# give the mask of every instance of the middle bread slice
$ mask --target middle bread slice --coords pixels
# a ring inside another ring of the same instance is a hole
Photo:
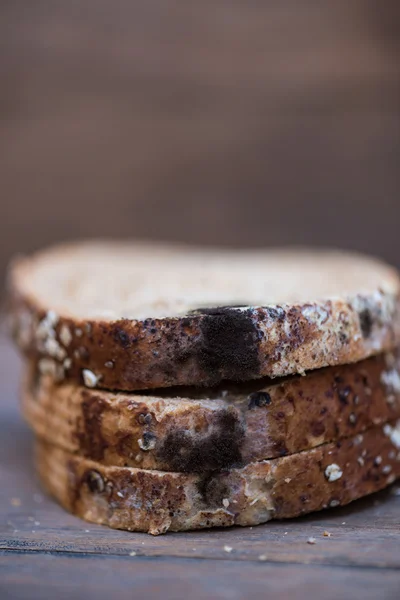
[[[27,420],[38,435],[49,443],[102,464],[179,472],[206,472],[242,466],[253,462],[295,453],[362,432],[374,425],[382,424],[400,416],[400,388],[399,359],[390,353],[352,364],[313,371],[304,376],[296,376],[279,380],[260,380],[247,384],[227,385],[217,388],[179,388],[148,393],[124,393],[90,389],[70,383],[57,384],[48,376],[39,375],[34,362],[28,366],[22,392],[22,409]]]

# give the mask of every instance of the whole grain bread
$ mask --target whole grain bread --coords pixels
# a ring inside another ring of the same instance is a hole
[[[22,407],[24,415],[38,436],[69,451],[104,464],[183,472],[204,472],[242,466],[250,462],[292,454],[318,445],[362,432],[373,425],[381,424],[400,416],[400,388],[399,359],[390,354],[368,359],[356,364],[327,368],[310,372],[305,377],[293,376],[278,383],[265,379],[245,384],[227,385],[223,388],[193,388],[159,391],[158,396],[87,389],[70,383],[56,384],[49,376],[39,376],[33,363],[27,369],[22,395]]]
[[[152,534],[217,526],[254,525],[274,519],[294,517],[325,508],[343,505],[387,486],[400,476],[400,422],[374,427],[361,434],[286,457],[252,463],[243,468],[203,474],[187,474],[108,466],[69,453],[53,445],[38,440],[36,451],[37,468],[44,485],[67,510],[91,522],[105,524],[114,528],[148,532]]]
[[[30,357],[39,358],[41,370],[59,380],[67,378],[91,387],[132,390],[180,385],[214,385],[223,380],[245,381],[266,376],[277,377],[327,366],[355,362],[395,347],[400,340],[399,277],[395,270],[372,258],[338,252],[293,250],[228,252],[153,245],[92,242],[58,247],[15,261],[10,270],[9,285],[16,341]]]

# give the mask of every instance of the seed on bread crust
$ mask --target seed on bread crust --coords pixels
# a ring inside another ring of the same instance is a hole
[[[394,368],[389,371],[383,372],[381,378],[382,382],[388,389],[391,392],[400,393],[400,375],[397,369]]]
[[[43,358],[38,361],[38,367],[40,372],[44,375],[50,375],[55,378],[57,365],[55,361],[51,359],[47,358]]]
[[[61,342],[65,347],[69,346],[72,340],[72,335],[69,328],[65,323],[61,327],[60,331],[59,336]]]
[[[55,337],[55,328],[59,321],[59,316],[53,311],[48,311],[43,319],[39,323],[36,329],[36,337],[40,339],[51,337]]]
[[[390,424],[386,424],[383,428],[384,433],[389,437],[394,445],[398,448],[400,448],[400,422],[398,422],[396,426],[392,427]]]
[[[54,359],[43,358],[39,360],[38,365],[39,371],[44,375],[49,375],[56,381],[60,381],[64,379],[65,374],[63,366],[57,363]]]
[[[341,478],[343,474],[343,472],[337,464],[333,463],[332,464],[327,466],[325,470],[325,475],[329,482],[333,482]]]
[[[82,371],[82,375],[84,383],[87,387],[92,388],[96,387],[98,383],[102,376],[98,376],[94,373],[88,369],[83,369]]]

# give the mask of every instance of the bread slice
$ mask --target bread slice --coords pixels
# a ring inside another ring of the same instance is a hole
[[[66,377],[93,387],[132,390],[180,385],[214,385],[223,380],[243,381],[267,376],[276,377],[331,365],[355,362],[395,347],[400,340],[399,277],[395,270],[374,259],[357,255],[326,251],[284,250],[227,252],[155,245],[92,242],[58,247],[16,261],[10,271],[9,285],[15,319],[15,338],[29,355],[42,357],[41,369],[59,379]]]
[[[177,390],[183,395],[176,397],[176,390],[163,390],[156,396],[91,390],[71,384],[56,384],[49,376],[36,377],[35,365],[31,364],[26,375],[22,398],[23,413],[38,436],[69,451],[104,464],[183,472],[207,472],[218,469],[242,466],[250,462],[295,453],[334,440],[359,433],[370,427],[400,416],[400,387],[399,360],[391,355],[370,358],[355,364],[313,371],[303,377],[291,377],[277,384],[265,379],[245,384],[227,385],[225,389],[190,388]]]
[[[37,468],[43,483],[66,509],[91,522],[109,525],[114,528],[148,532],[156,535],[164,532],[235,525],[254,525],[274,519],[294,517],[325,508],[343,505],[387,486],[400,476],[400,421],[374,427],[362,434],[286,457],[250,464],[243,468],[203,474],[187,474],[108,466],[72,454],[38,439],[36,451]]]

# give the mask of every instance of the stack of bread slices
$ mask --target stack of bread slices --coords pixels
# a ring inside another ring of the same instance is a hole
[[[358,255],[326,251],[219,251],[161,245],[90,242],[57,247],[14,262],[10,269],[9,286],[14,337],[26,360],[21,399],[23,412],[36,435],[36,466],[43,484],[65,508],[87,520],[112,527],[155,534],[215,526],[252,525],[345,504],[390,485],[400,474],[400,362],[395,351],[400,341],[400,281],[397,271],[376,260]]]

